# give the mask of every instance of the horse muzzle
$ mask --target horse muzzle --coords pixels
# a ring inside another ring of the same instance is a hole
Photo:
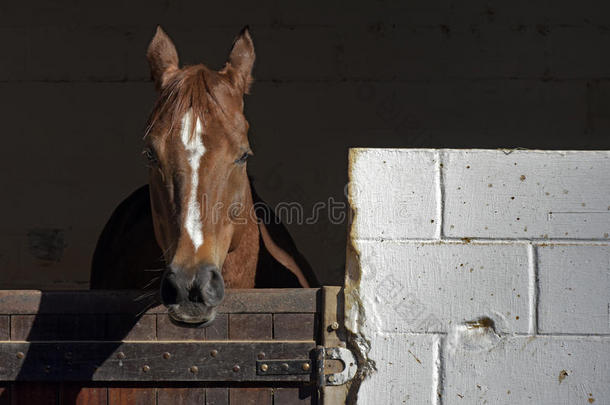
[[[172,265],[167,271],[161,283],[160,292],[162,302],[168,309],[168,314],[171,320],[183,326],[200,327],[205,326],[214,320],[216,313],[216,308],[222,301],[224,297],[224,281],[218,268],[212,265],[202,265],[194,269],[188,269],[177,267]]]

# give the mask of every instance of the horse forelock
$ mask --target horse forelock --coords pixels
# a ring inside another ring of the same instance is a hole
[[[231,91],[231,86],[217,73],[210,70],[204,65],[186,66],[175,73],[161,91],[149,119],[144,137],[148,136],[155,126],[159,124],[161,117],[168,117],[169,129],[160,132],[160,136],[168,136],[174,133],[173,129],[179,126],[186,114],[190,112],[191,122],[191,130],[190,137],[195,136],[196,121],[199,119],[204,133],[210,119],[215,116],[227,116],[226,112],[218,98],[220,93],[223,89]]]

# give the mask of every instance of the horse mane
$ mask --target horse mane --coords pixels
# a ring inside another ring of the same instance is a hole
[[[203,64],[191,66],[187,66],[175,72],[168,82],[161,90],[148,120],[144,137],[145,139],[162,117],[169,116],[169,131],[163,131],[162,136],[166,136],[172,133],[173,128],[180,125],[180,121],[188,111],[192,110],[191,137],[195,131],[195,121],[199,118],[205,133],[207,117],[220,114],[225,115],[224,110],[216,95],[221,87],[225,87],[228,91],[233,91],[231,86],[217,73],[210,70]]]

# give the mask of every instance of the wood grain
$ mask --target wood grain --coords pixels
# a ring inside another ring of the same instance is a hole
[[[50,405],[59,403],[59,385],[52,383],[35,383],[19,382],[12,385],[11,396],[12,403],[16,405],[27,405],[31,404]]]
[[[107,338],[111,340],[146,340],[151,341],[156,339],[156,316],[152,314],[145,314],[138,319],[130,315],[117,314],[108,315],[107,330]]]
[[[0,290],[0,315],[19,314],[107,314],[111,313],[134,314],[139,313],[149,305],[151,301],[136,301],[138,297],[142,295],[142,291],[124,290],[53,291],[25,290]],[[227,290],[224,300],[218,308],[218,313],[266,313],[270,312],[279,313],[299,313],[316,312],[321,298],[321,289],[317,288],[309,289],[259,289]],[[167,313],[167,309],[161,305],[157,305],[145,312],[149,314]]]
[[[179,341],[184,340],[205,340],[206,328],[189,328],[177,326],[172,322],[167,314],[157,314],[157,339],[162,341],[167,340]]]
[[[230,405],[272,405],[272,388],[229,388],[229,393]]]
[[[229,405],[229,388],[206,388],[206,405]]]
[[[212,324],[211,324],[205,328],[206,334],[206,340],[226,340],[229,338],[228,333],[229,328],[228,323],[229,316],[226,314],[217,314],[215,319]]]
[[[108,390],[104,387],[88,387],[73,383],[63,384],[61,391],[61,404],[70,405],[107,405],[108,399]]]
[[[314,340],[315,336],[316,317],[315,314],[274,314],[273,319],[274,325],[273,327],[274,339],[287,340]]]
[[[272,339],[272,314],[230,314],[229,319],[229,336],[231,340],[268,340]]]
[[[11,397],[10,393],[11,389],[10,385],[6,383],[0,383],[0,405],[9,405],[10,403]]]
[[[306,387],[298,388],[276,388],[274,391],[274,405],[311,405],[315,404],[315,398],[312,394],[312,387]]]
[[[205,388],[190,387],[188,388],[158,388],[157,395],[157,405],[180,405],[205,404]]]
[[[0,340],[9,340],[10,338],[10,316],[6,315],[1,315],[0,318]]]
[[[156,396],[155,388],[142,388],[130,387],[128,388],[124,387],[114,388],[108,388],[108,405],[150,405],[155,404]]]

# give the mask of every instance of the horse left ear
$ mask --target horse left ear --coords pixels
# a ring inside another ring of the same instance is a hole
[[[252,71],[255,59],[254,45],[247,26],[244,27],[235,41],[232,48],[227,65],[225,69],[232,74],[233,83],[241,89],[243,93],[247,94],[249,91],[250,85],[253,79],[252,76]]]

